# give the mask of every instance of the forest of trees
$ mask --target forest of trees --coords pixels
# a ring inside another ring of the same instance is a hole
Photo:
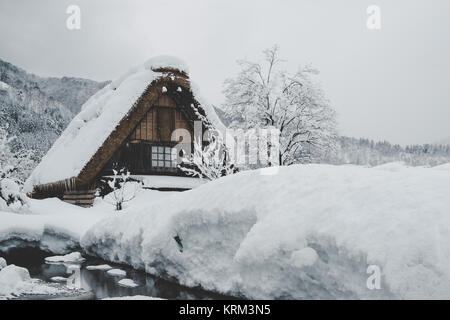
[[[324,156],[320,162],[334,164],[349,164],[374,166],[390,162],[401,161],[410,166],[434,166],[446,163],[450,163],[450,144],[429,144],[401,146],[397,144],[392,144],[387,141],[376,142],[372,140],[361,138],[356,138],[341,136],[337,138],[336,148]]]

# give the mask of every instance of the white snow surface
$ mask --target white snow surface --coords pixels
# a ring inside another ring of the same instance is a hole
[[[198,178],[187,177],[167,176],[163,176],[153,175],[151,176],[140,176],[138,179],[142,180],[144,187],[151,188],[181,188],[192,189],[199,186],[206,181]],[[135,176],[130,176],[133,177]]]
[[[108,274],[112,276],[126,276],[126,271],[119,269],[111,269],[107,271],[107,275]]]
[[[50,280],[54,282],[61,283],[67,283],[68,278],[60,276],[54,276],[56,277],[51,277]]]
[[[0,81],[0,90],[5,90],[5,91],[9,89],[10,87],[7,83]]]
[[[166,299],[155,297],[139,295],[134,295],[136,296],[125,296],[115,297],[105,298],[101,300],[166,300]]]
[[[54,256],[46,257],[45,260],[48,263],[79,263],[85,261],[85,258],[82,257],[80,252],[74,252],[61,256]]]
[[[71,289],[65,286],[58,284],[47,283],[37,279],[31,279],[28,269],[9,264],[8,266],[0,270],[0,300],[16,298],[25,295],[31,296],[34,295],[43,295],[47,296],[52,295],[73,295],[79,292],[77,289]]]
[[[324,165],[297,165],[281,168],[276,175],[262,175],[260,170],[243,172],[208,183],[192,190],[145,202],[141,196],[139,203],[124,214],[110,216],[94,225],[83,237],[81,243],[86,252],[114,262],[126,263],[155,275],[176,278],[182,285],[195,286],[228,294],[264,299],[278,298],[287,299],[334,299],[382,298],[386,299],[449,298],[450,292],[450,170],[442,168],[405,167],[399,163],[372,168]],[[366,268],[376,264],[382,271],[381,290],[369,290],[366,285],[369,275]],[[174,240],[179,239],[182,247]]]
[[[109,204],[99,205],[100,210],[92,210],[83,208],[66,203],[56,198],[43,199],[45,200],[28,199],[29,207],[26,213],[17,213],[0,211],[0,250],[7,251],[10,247],[23,246],[34,246],[44,250],[52,252],[56,254],[65,254],[71,251],[79,245],[80,237],[93,225],[98,221],[110,214],[114,214],[114,210],[107,210]]]
[[[187,72],[188,68],[184,62],[177,58],[168,56],[159,56],[150,59],[140,66],[133,68],[128,72],[100,90],[95,94],[83,105],[79,114],[75,116],[68,126],[40,162],[25,183],[24,192],[31,192],[34,186],[53,182],[77,176],[95,153],[119,123],[121,119],[125,117],[138,99],[149,85],[162,73],[152,71],[163,66],[177,69]],[[224,128],[213,108],[201,98],[197,98],[211,122],[220,129]]]
[[[6,267],[7,265],[7,264],[6,260],[2,257],[0,257],[0,270]]]
[[[86,269],[89,270],[96,270],[107,271],[114,268],[107,264],[103,264],[101,265],[95,265],[87,266]]]
[[[139,285],[131,279],[121,279],[118,283],[120,286],[132,288],[138,287]]]

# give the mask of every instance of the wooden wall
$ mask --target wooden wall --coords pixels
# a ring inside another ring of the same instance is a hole
[[[130,136],[130,141],[137,140],[160,142],[171,142],[171,135],[174,130],[180,128],[192,131],[193,123],[190,125],[172,99],[169,96],[163,95],[159,99],[145,115]]]

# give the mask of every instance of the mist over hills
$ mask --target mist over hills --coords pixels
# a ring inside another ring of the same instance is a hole
[[[98,82],[86,79],[66,77],[59,78],[51,77],[41,77],[30,73],[10,63],[0,59],[0,126],[8,126],[8,132],[17,137],[12,143],[14,148],[19,149],[24,148],[33,150],[37,161],[43,156],[68,124],[75,114],[79,112],[82,105],[90,96],[105,86],[109,82]]]

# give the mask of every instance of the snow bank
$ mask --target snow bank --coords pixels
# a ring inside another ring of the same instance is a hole
[[[113,297],[101,299],[104,300],[167,300],[165,299],[154,297],[139,295],[134,295],[136,296],[131,296]]]
[[[0,258],[0,270],[6,267],[7,265],[7,263],[5,259],[1,257]]]
[[[36,185],[49,183],[77,176],[123,118],[127,115],[138,99],[144,92],[151,82],[162,74],[155,71],[159,68],[168,67],[187,72],[188,68],[186,64],[178,58],[167,56],[160,56],[150,59],[140,66],[134,68],[109,84],[95,94],[82,106],[79,114],[75,116],[68,126],[40,162],[25,183],[24,192],[31,192]],[[213,108],[207,103],[202,104],[207,116],[217,128],[223,130],[224,126],[220,121]]]
[[[87,252],[111,261],[125,263],[162,277],[178,279],[180,283],[189,286],[201,285],[206,289],[233,295],[243,295],[249,298],[339,299],[368,298],[448,298],[450,294],[450,187],[450,171],[427,168],[409,168],[396,164],[382,168],[366,168],[353,166],[301,165],[280,168],[278,175],[260,175],[259,171],[243,172],[205,184],[193,190],[170,196],[170,201],[153,201],[127,212],[101,221],[92,227],[82,239],[82,245]],[[373,290],[367,288],[367,267],[377,265],[381,271],[381,288]]]
[[[110,214],[114,214],[114,211],[106,208],[102,210],[94,210],[86,209],[69,204],[55,198],[41,200],[29,199],[29,213],[22,214],[0,211],[0,251],[7,251],[11,248],[21,246],[36,247],[57,254],[64,254],[79,248],[80,237],[95,223]]]

